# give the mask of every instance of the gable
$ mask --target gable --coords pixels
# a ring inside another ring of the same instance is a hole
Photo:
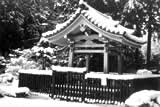
[[[112,40],[124,44],[135,47],[139,47],[147,41],[143,39],[145,38],[136,37],[134,34],[134,30],[126,28],[119,24],[119,22],[114,20],[109,16],[105,15],[98,11],[86,4],[86,5],[88,8],[88,10],[84,10],[80,8],[78,8],[74,15],[72,15],[70,19],[63,23],[57,25],[55,30],[46,32],[42,34],[44,36],[50,40],[48,41],[50,41],[55,44],[64,46],[70,43],[70,38],[64,38],[68,36],[66,35],[73,34],[77,34],[80,32],[85,32],[85,28],[84,31],[81,31],[81,26],[86,26],[99,34],[97,35],[101,35],[101,38],[104,38]]]

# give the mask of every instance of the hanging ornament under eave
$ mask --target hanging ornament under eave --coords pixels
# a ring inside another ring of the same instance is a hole
[[[83,25],[80,25],[80,31],[83,32],[87,29],[86,28],[85,25],[81,24]]]
[[[67,35],[65,35],[64,38],[67,39]]]
[[[74,41],[68,38],[67,37],[67,41],[71,44],[74,44]]]
[[[90,35],[86,32],[84,32],[86,36],[88,36]]]
[[[70,40],[70,44],[75,44],[73,43],[75,42]]]
[[[67,41],[69,41],[70,44],[71,40],[68,38]]]
[[[109,44],[109,40],[105,39],[104,39],[103,43],[107,44],[108,42]]]
[[[102,34],[100,32],[99,35],[100,39],[102,36]]]
[[[120,0],[115,0],[115,2],[120,2]]]

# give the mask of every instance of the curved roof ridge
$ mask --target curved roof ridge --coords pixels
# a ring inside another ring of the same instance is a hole
[[[72,14],[70,18],[66,21],[62,23],[56,25],[56,28],[53,30],[48,31],[42,34],[42,36],[45,36],[43,37],[54,34],[55,33],[56,33],[61,30],[65,27],[66,27],[66,25],[70,24],[77,16],[78,15],[81,13],[81,8],[77,8],[77,9],[74,14]]]
[[[87,8],[95,11],[101,15],[109,19],[112,19],[112,17],[103,13],[100,12],[92,7],[82,0],[79,0],[83,2],[80,4],[84,4]]]
[[[41,35],[49,38],[54,41],[55,41],[61,38],[65,35],[66,35],[70,32],[72,32],[75,28],[81,24],[85,23],[85,22],[89,24],[89,26],[95,28],[99,29],[100,30],[96,30],[100,33],[104,33],[103,37],[104,36],[106,36],[106,37],[114,40],[118,42],[118,41],[131,44],[132,46],[136,46],[137,47],[147,42],[146,41],[143,37],[136,37],[134,34],[135,30],[134,29],[130,29],[123,26],[118,22],[120,21],[113,20],[111,16],[104,14],[95,9],[82,0],[79,0],[84,2],[80,3],[84,5],[80,5],[77,9],[74,14],[72,14],[70,18],[66,21],[64,23],[58,24],[56,25],[56,29],[44,33]],[[50,35],[55,35],[54,37]],[[55,40],[52,39],[54,38]],[[119,39],[114,39],[117,38]],[[81,7],[82,6],[84,7]],[[94,26],[96,27],[93,27]]]

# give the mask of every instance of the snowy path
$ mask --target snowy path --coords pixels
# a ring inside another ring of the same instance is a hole
[[[18,98],[8,97],[6,96],[2,98],[0,98],[0,107],[37,107],[35,106],[40,107],[67,107],[65,106],[70,107],[121,107],[119,106],[103,104],[88,104],[84,103],[70,102],[55,100],[51,99],[48,95],[35,93],[31,92],[33,94],[30,97],[26,98]],[[15,88],[13,87],[18,87],[18,81],[16,80],[10,85],[0,84],[0,89],[4,89],[4,88],[8,90],[12,90]]]
[[[28,98],[16,98],[8,97],[0,98],[0,106],[3,107],[37,107],[35,106],[40,107],[67,107],[65,106],[70,107],[118,107],[116,106],[111,105],[99,104],[90,104],[82,103],[70,102],[55,100],[51,99],[48,97],[40,95],[41,96],[35,96]]]

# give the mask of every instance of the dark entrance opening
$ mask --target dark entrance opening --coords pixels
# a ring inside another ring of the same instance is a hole
[[[89,71],[98,72],[103,72],[103,54],[101,53],[95,53],[90,55],[89,67]]]
[[[73,67],[86,67],[86,60],[85,55],[87,54],[75,54],[74,57],[73,63]]]
[[[73,63],[73,67],[86,67],[87,63],[86,65],[87,62],[85,61],[87,61],[86,56],[89,55],[89,60],[88,71],[91,72],[105,72],[103,71],[104,69],[104,54],[102,53],[91,53],[89,54],[75,54],[74,60]],[[109,54],[108,61],[108,68],[109,72],[114,72],[114,73],[118,72],[118,56],[113,55]]]
[[[109,66],[109,72],[114,72],[114,73],[118,72],[118,56],[113,55],[109,55],[109,62],[108,60]]]

